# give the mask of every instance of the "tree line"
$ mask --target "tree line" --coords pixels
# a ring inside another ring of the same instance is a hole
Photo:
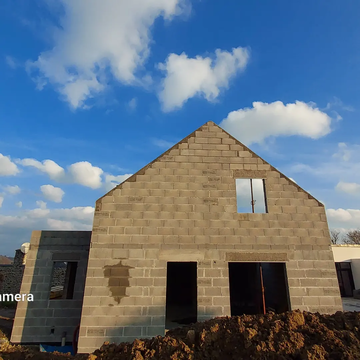
[[[332,230],[330,231],[331,243],[334,244],[347,244],[351,245],[358,244],[360,245],[360,230],[353,230],[349,231],[343,235],[342,235],[340,231],[336,230]]]

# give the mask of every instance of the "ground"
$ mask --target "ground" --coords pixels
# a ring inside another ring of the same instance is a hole
[[[343,307],[344,311],[356,311],[360,312],[360,301],[359,299],[347,298],[343,298]]]
[[[155,360],[203,360],[207,359],[222,360],[289,360],[360,360],[360,300],[350,299],[344,299],[344,309],[353,311],[338,312],[333,315],[323,315],[297,311],[293,311],[281,314],[270,313],[266,315],[231,317],[222,317],[176,329],[170,330],[164,337],[160,336],[150,339],[136,340],[132,343],[112,344],[105,344],[92,354],[80,355],[73,357],[57,354],[39,353],[38,347],[13,346],[6,339],[0,340],[0,360],[41,359],[64,360],[70,358],[76,360]],[[12,322],[3,318],[0,323],[0,327],[7,336]],[[13,309],[0,309],[0,316],[9,317],[15,313]]]

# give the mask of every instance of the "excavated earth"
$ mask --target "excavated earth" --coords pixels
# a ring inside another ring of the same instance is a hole
[[[360,360],[360,313],[354,312],[338,312],[332,315],[323,315],[307,312],[293,311],[282,314],[272,314],[251,316],[227,317],[218,318],[169,331],[164,337],[160,336],[150,339],[136,340],[132,343],[122,343],[118,345],[106,343],[99,349],[90,354],[84,355],[78,355],[74,357],[57,354],[40,353],[33,348],[22,346],[15,346],[5,341],[0,347],[0,358],[13,360],[22,359],[52,359],[101,360],[143,360],[147,359],[170,360],[206,360],[210,359],[219,360],[241,359],[252,360],[282,360],[286,359],[301,360]]]

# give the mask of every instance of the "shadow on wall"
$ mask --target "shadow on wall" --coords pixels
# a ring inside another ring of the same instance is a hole
[[[140,316],[141,320],[132,322],[127,324],[121,324],[121,317],[119,317],[119,322],[117,328],[105,328],[103,333],[105,341],[118,344],[121,342],[131,342],[137,339],[147,339],[155,337],[159,335],[161,336],[165,336],[165,308],[162,306],[153,306],[149,310],[151,314]],[[216,312],[209,311],[205,312],[198,312],[198,317],[203,321],[217,317],[219,316],[214,313]],[[98,337],[100,334],[96,334],[94,338]],[[97,344],[98,348],[103,344]],[[142,336],[137,336],[140,332]],[[182,325],[185,326],[189,326],[190,324]]]
[[[73,334],[80,321],[85,283],[87,265],[91,232],[51,231],[43,231],[33,236],[27,258],[27,264],[21,289],[21,293],[33,295],[34,301],[30,302],[18,302],[11,341],[17,343],[40,343],[59,344],[64,332],[66,332],[66,342],[71,343]],[[50,299],[50,292],[55,262],[74,262],[78,264],[73,280],[75,285],[71,296],[58,299]]]

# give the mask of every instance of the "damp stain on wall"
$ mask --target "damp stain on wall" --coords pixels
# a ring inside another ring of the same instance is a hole
[[[121,259],[118,264],[113,265],[109,266],[104,266],[104,277],[108,279],[108,287],[114,300],[119,304],[124,297],[128,296],[126,294],[126,290],[129,286],[129,280],[130,276],[129,271],[132,267],[122,264],[123,259]]]

